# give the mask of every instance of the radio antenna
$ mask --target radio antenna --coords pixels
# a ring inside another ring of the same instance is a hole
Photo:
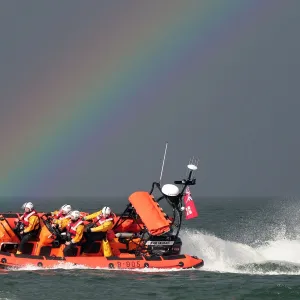
[[[162,173],[163,175],[164,164],[166,156],[167,149],[168,145],[168,142],[166,142],[165,150],[164,155],[162,166],[161,171],[160,177],[159,184],[161,183]]]

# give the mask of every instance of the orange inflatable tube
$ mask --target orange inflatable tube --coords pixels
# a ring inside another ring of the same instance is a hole
[[[143,221],[148,230],[151,235],[161,235],[169,231],[170,231],[170,221],[166,218],[166,214],[162,210],[157,202],[155,202],[153,196],[147,192],[143,191],[137,191],[129,196],[129,200],[135,209],[137,213]]]
[[[60,267],[65,264],[70,264],[81,265],[92,268],[126,269],[142,269],[147,268],[180,269],[201,268],[204,264],[203,259],[188,255],[177,255],[166,257],[157,256],[152,257],[146,256],[137,256],[130,254],[120,254],[120,256],[112,256],[107,258],[102,256],[94,257],[61,257],[41,256],[33,255],[13,254],[6,252],[0,252],[0,269],[8,269],[18,267],[23,267],[27,265],[34,265],[43,268]]]

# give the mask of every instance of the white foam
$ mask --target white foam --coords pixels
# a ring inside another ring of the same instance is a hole
[[[192,230],[188,229],[182,231],[180,235],[183,243],[182,252],[191,255],[196,255],[204,260],[204,266],[201,270],[217,272],[242,273],[250,274],[277,275],[287,274],[292,275],[300,275],[300,240],[290,240],[282,238],[282,234],[280,234],[280,239],[266,242],[263,246],[255,247],[240,243],[223,240],[211,234],[201,232],[197,230]],[[273,270],[263,270],[263,264],[272,263],[278,266]],[[257,264],[262,266],[258,268]],[[290,272],[288,269],[290,264]],[[284,270],[281,269],[285,266]],[[285,262],[288,264],[283,264]],[[294,270],[295,268],[299,270]]]
[[[15,299],[15,297],[9,293],[10,292],[0,290],[0,300],[11,300]]]
[[[29,264],[23,267],[11,267],[7,270],[12,271],[27,271],[42,270],[49,269],[47,270],[63,269],[67,270],[78,269],[89,269],[89,268],[83,265],[76,264],[63,262],[58,262],[58,264],[52,267],[46,268],[48,267],[39,267],[35,265]]]
[[[175,268],[171,269],[153,268],[135,269],[118,269],[102,268],[98,267],[94,268],[87,267],[83,265],[75,265],[71,263],[60,263],[52,267],[47,268],[45,267],[38,267],[34,265],[29,264],[25,266],[21,267],[11,267],[7,270],[10,271],[33,271],[54,270],[60,269],[67,270],[71,270],[75,269],[82,270],[105,270],[113,272],[119,271],[120,272],[135,272],[150,273],[169,272],[173,272],[184,271],[183,269],[179,269]]]

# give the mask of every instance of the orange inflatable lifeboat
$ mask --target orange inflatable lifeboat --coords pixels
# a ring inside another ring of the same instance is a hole
[[[51,221],[46,214],[40,212],[40,231],[37,238],[26,243],[24,254],[15,254],[20,240],[15,221],[20,215],[16,213],[0,213],[0,268],[21,267],[27,265],[33,265],[44,268],[58,267],[66,263],[81,265],[92,268],[140,269],[145,268],[160,268],[164,269],[183,268],[200,268],[204,263],[201,258],[181,253],[182,242],[179,235],[182,218],[182,200],[184,191],[187,186],[195,184],[195,179],[191,179],[192,171],[195,170],[195,165],[186,180],[182,181],[182,191],[176,185],[166,185],[160,189],[160,183],[153,183],[151,192],[137,191],[129,196],[129,203],[122,214],[115,217],[115,224],[112,230],[106,234],[111,250],[111,255],[105,258],[105,244],[100,240],[94,242],[83,257],[82,252],[82,243],[77,246],[72,256],[63,257],[63,251],[65,247],[66,236],[56,228],[51,227]],[[168,217],[158,203],[164,198],[172,208],[174,213],[173,217]],[[163,195],[156,201],[152,194],[155,185]],[[82,211],[82,215],[88,214]],[[85,221],[85,225],[90,224]]]
[[[143,191],[138,191],[129,196],[129,200],[132,205],[133,206],[147,228],[149,233],[154,236],[161,235],[170,231],[171,222],[163,212],[159,205],[155,200],[154,197],[147,192]]]

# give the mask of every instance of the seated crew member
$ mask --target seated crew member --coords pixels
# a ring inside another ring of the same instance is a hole
[[[71,205],[65,204],[59,210],[46,214],[49,216],[53,216],[52,225],[52,227],[59,227],[59,229],[64,228],[66,227],[69,222],[70,219]]]
[[[66,242],[66,246],[63,251],[64,256],[73,256],[74,250],[74,249],[82,239],[83,238],[84,226],[83,222],[80,218],[80,212],[76,210],[70,213],[70,219],[67,223],[61,224],[60,228],[62,229],[66,228],[67,233],[70,235],[71,240]]]
[[[37,213],[34,209],[34,205],[30,202],[28,202],[23,204],[22,209],[24,209],[24,214],[20,217],[19,221],[24,225],[24,229],[20,230],[21,240],[19,247],[19,248],[16,254],[22,254],[24,251],[24,245],[31,239],[36,237],[40,228],[40,219]]]
[[[54,217],[52,218],[54,219],[58,219],[56,220],[62,219],[68,217],[68,215],[71,211],[72,209],[71,205],[65,204],[60,208],[60,209],[53,212],[50,212],[45,215],[50,216]]]
[[[87,227],[85,236],[87,240],[83,246],[84,250],[83,251],[83,256],[85,251],[87,252],[93,242],[98,240],[102,240],[102,248],[104,256],[108,257],[112,255],[111,248],[106,236],[108,230],[112,229],[114,225],[114,215],[109,207],[103,207],[103,209],[99,211],[92,214],[86,216],[81,219],[86,221],[93,220],[92,226]]]

